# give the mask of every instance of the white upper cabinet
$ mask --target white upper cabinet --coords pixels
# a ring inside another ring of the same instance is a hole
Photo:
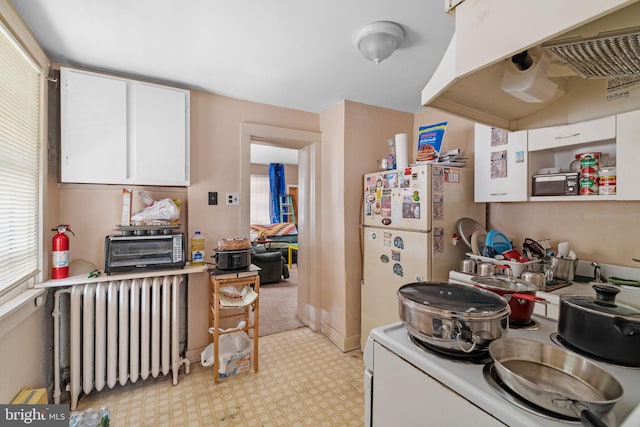
[[[475,123],[474,164],[474,202],[503,202],[526,201],[528,196],[528,180],[527,131],[510,132]]]
[[[529,130],[529,151],[563,148],[568,146],[615,139],[616,135],[616,120],[615,116],[610,116],[605,118],[582,122],[569,125]]]
[[[61,176],[63,182],[182,186],[189,185],[189,92],[185,90],[62,67],[61,72],[61,140],[62,153]]]
[[[61,178],[63,182],[117,183],[127,176],[127,153],[127,86],[125,81],[97,75],[89,75],[62,68],[61,74]]]
[[[617,195],[620,200],[640,200],[640,169],[639,165],[640,161],[640,110],[616,115],[617,129],[617,137],[616,141],[617,161],[616,167],[617,171]]]

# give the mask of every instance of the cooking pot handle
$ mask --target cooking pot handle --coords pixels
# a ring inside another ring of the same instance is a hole
[[[614,327],[617,332],[624,336],[631,336],[635,335],[640,336],[640,324],[628,320],[621,317],[614,317]]]
[[[459,347],[463,352],[467,353],[471,353],[475,349],[477,342],[474,336],[470,330],[463,330],[458,333],[456,337],[457,343]],[[464,347],[462,339],[464,339],[464,343],[468,343],[470,340],[472,343],[471,347],[467,348]]]

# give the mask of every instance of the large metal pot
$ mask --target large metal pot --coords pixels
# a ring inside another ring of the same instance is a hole
[[[490,291],[507,298],[511,313],[509,316],[509,322],[516,324],[522,324],[530,322],[536,301],[545,301],[542,298],[536,297],[537,287],[531,283],[518,279],[494,276],[489,276],[485,277],[473,277],[471,281],[473,285]]]
[[[569,344],[594,356],[616,363],[624,364],[630,366],[640,367],[640,312],[640,308],[632,305],[616,302],[615,297],[620,291],[616,286],[598,284],[592,286],[596,293],[595,299],[592,295],[561,295],[558,325],[558,335]]]
[[[397,292],[400,318],[411,335],[432,347],[450,352],[473,355],[486,352],[491,341],[507,335],[508,326],[509,307],[505,300],[494,293],[466,285],[437,282],[417,282],[402,286]]]
[[[495,369],[505,385],[528,401],[556,413],[572,417],[579,417],[584,425],[603,426],[600,418],[605,416],[621,398],[623,394],[623,388],[617,379],[589,360],[576,354],[554,346],[535,341],[523,339],[501,339],[490,343],[489,352],[494,361]]]

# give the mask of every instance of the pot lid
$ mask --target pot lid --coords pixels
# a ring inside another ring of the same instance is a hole
[[[466,316],[475,317],[495,316],[497,314],[507,314],[511,311],[506,301],[495,293],[467,285],[438,282],[417,282],[404,285],[397,292],[398,298],[402,301],[409,301],[431,311],[461,314]]]
[[[464,217],[459,219],[457,223],[457,227],[458,233],[466,245],[472,250],[471,238],[472,234],[476,231],[486,235],[487,231],[482,225],[473,219]]]
[[[472,284],[479,286],[486,289],[505,291],[516,293],[536,292],[538,289],[534,284],[519,279],[503,277],[505,278],[494,276],[480,276],[478,277],[472,277],[471,280]]]
[[[596,292],[596,296],[588,295],[561,295],[560,299],[566,303],[579,309],[586,310],[609,316],[626,317],[633,321],[640,321],[640,308],[633,305],[622,303],[615,300],[616,294],[620,292],[619,288],[609,285],[592,285]]]

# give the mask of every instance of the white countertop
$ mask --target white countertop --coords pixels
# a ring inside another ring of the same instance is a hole
[[[47,288],[71,286],[81,284],[105,282],[140,278],[176,275],[183,275],[201,273],[206,272],[209,266],[205,265],[193,266],[188,262],[185,267],[181,269],[164,269],[141,271],[136,272],[118,273],[107,275],[102,271],[98,277],[87,278],[87,274],[72,276],[62,279],[54,279],[35,284],[34,288]]]

